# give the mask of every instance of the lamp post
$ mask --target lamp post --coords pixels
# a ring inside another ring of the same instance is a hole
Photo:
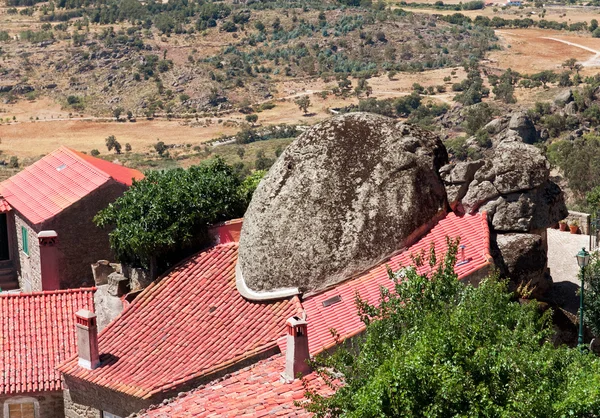
[[[581,278],[580,301],[580,307],[579,311],[580,315],[579,322],[579,326],[578,345],[582,351],[583,350],[584,338],[583,317],[584,319],[584,281],[585,267],[589,264],[590,254],[583,248],[576,254],[577,262],[581,271]]]

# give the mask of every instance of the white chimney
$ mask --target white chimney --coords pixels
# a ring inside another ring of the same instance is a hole
[[[82,309],[75,313],[76,319],[77,345],[78,351],[78,362],[79,366],[92,370],[98,367],[100,363],[99,359],[98,340],[98,336],[96,314],[87,310]]]
[[[287,328],[286,355],[285,369],[283,376],[285,380],[290,381],[296,379],[299,374],[306,375],[310,373],[311,369],[307,361],[309,360],[309,352],[307,330],[307,322],[303,319],[295,316],[288,319],[286,323]]]

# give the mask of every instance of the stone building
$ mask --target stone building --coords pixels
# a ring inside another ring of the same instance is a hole
[[[55,367],[76,352],[75,313],[81,309],[94,310],[94,288],[78,289],[30,293],[11,293],[5,292],[0,294],[0,418],[55,418],[64,416],[64,407],[61,377]]]
[[[65,147],[61,147],[0,184],[0,289],[5,290],[20,288],[25,292],[70,288],[94,284],[89,266],[98,259],[111,257],[107,232],[95,226],[92,220],[98,211],[123,194],[132,183],[132,179],[141,179],[144,175],[138,171],[83,154]]]

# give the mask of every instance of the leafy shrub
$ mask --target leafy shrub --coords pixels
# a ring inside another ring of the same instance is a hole
[[[390,274],[390,287],[381,289],[380,301],[375,306],[357,297],[357,312],[366,329],[365,334],[340,347],[332,354],[321,354],[313,364],[318,373],[335,392],[330,396],[322,396],[308,389],[306,409],[317,416],[398,417],[510,416],[563,417],[571,416],[590,417],[598,415],[600,408],[600,388],[598,384],[600,361],[596,356],[582,354],[579,349],[552,346],[551,311],[542,312],[537,302],[518,303],[507,290],[507,284],[492,277],[484,279],[477,288],[460,283],[454,270],[458,243],[450,240],[448,252],[437,268],[435,249],[417,258],[416,265],[431,265],[432,273],[420,276],[412,266]]]

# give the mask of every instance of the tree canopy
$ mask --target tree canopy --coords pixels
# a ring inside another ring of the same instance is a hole
[[[333,396],[323,397],[309,390],[307,409],[319,417],[551,417],[591,417],[600,414],[600,361],[595,355],[582,353],[577,349],[553,346],[549,339],[551,335],[551,312],[541,313],[537,302],[519,303],[507,292],[506,283],[490,276],[477,287],[461,284],[453,270],[457,242],[452,242],[443,262],[428,277],[419,275],[410,267],[391,274],[394,292],[381,289],[381,303],[376,306],[357,300],[360,317],[367,327],[362,336],[328,356],[318,357],[315,364],[318,373],[337,389]],[[433,250],[430,265],[435,266],[435,255]]]
[[[98,226],[115,228],[109,233],[111,247],[120,261],[148,266],[153,258],[167,257],[184,249],[206,244],[209,238],[207,233],[210,225],[242,216],[263,173],[259,173],[241,181],[230,166],[218,157],[201,165],[191,167],[187,170],[179,168],[170,170],[148,172],[143,180],[134,182],[130,189],[121,197],[97,214],[94,220]]]

